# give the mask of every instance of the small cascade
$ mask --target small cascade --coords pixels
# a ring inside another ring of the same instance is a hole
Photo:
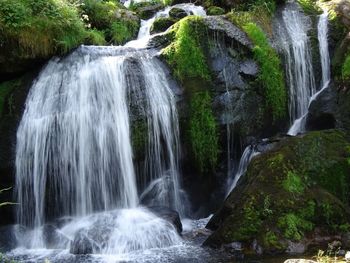
[[[234,176],[235,177],[229,178],[227,185],[226,196],[228,196],[236,186],[239,180],[246,172],[249,164],[253,157],[258,155],[259,153],[256,149],[254,145],[250,145],[245,148],[245,149],[240,160],[238,168]]]
[[[282,13],[283,26],[280,31],[281,43],[282,48],[285,55],[286,72],[289,90],[289,114],[292,125],[288,133],[292,135],[300,132],[303,126],[300,118],[306,114],[308,107],[310,97],[314,94],[316,90],[312,64],[311,49],[308,36],[309,24],[308,18],[304,15],[298,6],[294,3],[290,3]]]
[[[169,17],[169,13],[172,8],[179,8],[184,10],[187,14],[188,15],[204,16],[207,14],[202,6],[197,6],[193,4],[189,3],[185,3],[183,4],[178,4],[173,6],[169,6],[165,8],[165,9],[158,12],[151,18],[147,20],[141,20],[141,26],[138,35],[137,39],[132,41],[128,42],[125,46],[137,48],[145,48],[151,36],[151,32],[150,31],[153,24],[156,19],[162,17]]]
[[[318,95],[322,91],[329,85],[330,79],[330,64],[327,35],[328,33],[328,15],[326,9],[320,17],[317,28],[318,32],[319,49],[322,69],[322,78],[319,91],[317,93],[313,71],[310,45],[307,34],[309,21],[296,5],[290,4],[288,9],[284,10],[282,14],[284,24],[284,28],[279,32],[282,40],[282,45],[286,60],[286,70],[290,96],[289,107],[289,112],[292,124],[288,132],[289,135],[296,135],[305,130],[306,118],[310,104]]]

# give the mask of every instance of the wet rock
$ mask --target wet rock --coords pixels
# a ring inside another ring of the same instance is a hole
[[[93,252],[93,246],[92,242],[83,231],[79,231],[75,236],[73,241],[71,244],[70,249],[70,253],[73,254],[79,255],[84,254],[92,254]]]
[[[159,206],[152,206],[147,208],[152,212],[161,218],[169,222],[173,225],[174,225],[180,235],[182,231],[182,224],[178,212],[167,207]]]
[[[57,227],[51,224],[47,224],[43,226],[43,238],[47,248],[56,248],[54,249],[61,248],[63,249],[67,246],[64,246],[69,243],[69,239],[65,236],[59,232]]]
[[[347,89],[342,89],[339,83],[332,82],[329,87],[323,90],[311,104],[309,108],[309,113],[307,117],[306,126],[308,130],[318,130],[334,128],[339,128],[343,129],[350,130],[350,93]]]
[[[169,12],[170,19],[171,18],[176,19],[178,20],[187,16],[187,15],[186,11],[180,8],[174,8],[176,7],[172,8]]]
[[[158,3],[155,4],[150,2],[145,2],[137,4],[136,11],[140,18],[146,20],[152,17],[153,16],[160,10],[164,7],[162,4]]]
[[[17,247],[17,239],[15,234],[14,227],[13,225],[8,225],[0,227],[0,253],[9,251]]]
[[[289,254],[302,254],[306,252],[307,248],[307,244],[304,242],[296,242],[288,241],[287,243],[288,245],[286,251]]]

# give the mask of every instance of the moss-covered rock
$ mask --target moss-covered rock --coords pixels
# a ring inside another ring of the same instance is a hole
[[[250,244],[256,239],[265,253],[278,252],[285,252],[291,242],[317,243],[317,237],[341,233],[345,231],[349,231],[350,223],[349,197],[350,193],[350,144],[349,137],[343,132],[336,130],[330,130],[319,132],[311,132],[300,137],[287,138],[276,143],[273,149],[254,158],[248,168],[247,173],[242,179],[236,189],[231,193],[218,213],[216,213],[207,226],[215,231],[204,244],[212,246],[219,246],[236,241],[242,241],[246,246],[245,253],[249,253]]]
[[[172,8],[169,12],[169,16],[174,19],[177,19],[178,20],[183,18],[187,16],[187,15],[186,11],[180,8],[177,8],[176,7]]]
[[[156,18],[152,25],[150,30],[151,34],[163,32],[166,30],[175,23],[177,22],[176,20],[170,17],[159,17],[161,18]]]
[[[222,15],[226,13],[224,9],[220,7],[214,6],[212,6],[208,8],[207,11],[207,15]]]
[[[145,20],[150,18],[156,14],[156,12],[164,8],[164,4],[162,2],[158,1],[146,1],[148,2],[144,2],[134,3],[128,8],[136,12],[140,18]]]

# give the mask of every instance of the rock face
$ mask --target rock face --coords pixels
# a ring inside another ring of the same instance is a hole
[[[307,129],[312,130],[319,130],[333,128],[339,128],[349,130],[350,128],[350,92],[346,89],[343,88],[341,84],[334,82],[321,93],[319,95],[316,100],[312,102],[309,108],[309,113],[307,117]]]
[[[350,181],[349,177],[350,171],[350,143],[348,135],[338,130],[328,130],[320,132],[311,132],[300,137],[287,138],[277,143],[272,150],[254,157],[249,166],[246,174],[240,180],[237,187],[229,196],[220,210],[215,214],[206,226],[215,232],[205,241],[205,245],[216,247],[239,241],[244,243],[244,253],[255,253],[252,245],[255,239],[264,253],[291,252],[303,252],[312,248],[325,246],[334,239],[341,239],[333,234],[349,231],[347,227],[350,219],[349,198]]]
[[[74,240],[71,245],[70,249],[70,253],[79,255],[82,254],[92,254],[93,252],[93,245],[91,239],[90,239],[86,236],[84,232],[80,231],[75,235]]]
[[[2,106],[0,117],[0,174],[0,189],[9,188],[12,188],[8,191],[3,192],[0,196],[0,202],[13,201],[14,192],[13,191],[15,184],[15,153],[16,131],[24,109],[25,101],[33,80],[36,76],[38,72],[37,71],[33,71],[16,80],[0,84],[2,89],[6,87],[10,91],[6,96],[2,98],[4,102]],[[14,214],[15,205],[6,206],[0,207],[0,225],[14,223]]]

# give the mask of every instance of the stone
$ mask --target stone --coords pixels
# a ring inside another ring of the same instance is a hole
[[[186,11],[180,8],[177,8],[176,7],[172,8],[169,12],[169,17],[175,19],[177,19],[178,20],[183,18],[187,16],[187,15]]]
[[[174,225],[178,233],[181,234],[182,230],[182,225],[180,217],[178,213],[178,212],[167,207],[161,206],[152,206],[147,208],[149,209],[149,210],[159,217],[169,222],[173,225]]]

